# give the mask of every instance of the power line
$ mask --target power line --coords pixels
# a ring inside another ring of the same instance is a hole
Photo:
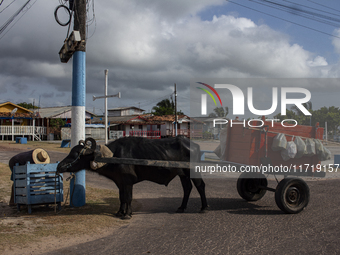
[[[314,29],[314,28],[303,25],[300,24],[283,18],[278,17],[274,15],[266,13],[267,12],[260,11],[256,9],[250,7],[237,3],[230,0],[226,0],[226,1],[242,7],[258,12],[277,19],[291,23],[304,28],[317,32],[333,37],[340,39],[340,37],[326,32],[320,31],[322,30]]]
[[[88,38],[87,39],[91,38],[95,33],[96,29],[96,20],[95,13],[94,0],[90,0],[89,2],[88,0],[87,9],[87,13],[89,16],[90,12],[90,8],[92,11],[92,18],[88,18],[88,20],[86,22],[87,33],[86,34],[88,35],[89,34],[88,32],[89,28],[93,23],[94,25],[94,29],[93,33],[89,36],[86,37]],[[92,5],[91,3],[92,1]],[[90,7],[91,5],[91,9]]]
[[[273,9],[274,9],[287,12],[301,17],[329,25],[336,27],[340,27],[340,19],[331,17],[328,16],[320,13],[304,10],[300,8],[292,6],[288,6],[274,1],[266,0],[247,0]],[[317,9],[315,9],[321,12],[323,11]],[[335,14],[331,14],[337,16],[339,16]],[[339,22],[337,23],[332,23],[334,22]],[[303,6],[305,5],[301,5],[299,6]]]
[[[11,4],[15,2],[15,0],[14,0],[10,3],[2,10],[0,12],[1,13],[8,8]],[[1,3],[2,3],[2,2],[1,1]],[[1,5],[1,4],[0,3],[0,5]]]
[[[340,12],[340,10],[335,9],[325,5],[319,3],[311,0],[306,0],[320,6],[324,7],[328,9],[334,10],[335,11]]]
[[[161,100],[164,99],[168,98],[174,94],[172,93],[165,95],[161,97],[152,99],[150,100],[146,100],[139,102],[138,101],[139,108],[142,107],[157,103]],[[130,105],[120,105],[120,107],[128,107],[132,105]]]
[[[315,8],[305,5],[297,3],[287,0],[282,0],[289,3],[290,3],[294,5],[300,6],[310,9],[325,13],[337,16],[339,15],[334,13],[329,12],[319,9]],[[331,8],[330,8],[330,9],[334,10]],[[337,11],[336,9],[335,11]]]
[[[145,102],[144,103],[140,102],[139,102],[141,106],[145,106],[147,105],[154,104],[154,103],[159,101],[160,100],[168,98],[174,94],[172,93],[161,97],[150,100],[148,100]]]
[[[28,0],[18,11],[7,20],[5,24],[0,27],[0,36],[3,32],[4,34],[0,39],[1,40],[10,30],[26,13],[36,2],[38,0],[35,0],[29,7],[28,5],[31,1],[32,0]],[[16,20],[14,24],[8,29],[7,29],[9,26],[22,11],[22,14],[20,18]],[[24,12],[23,10],[27,7],[27,8]]]

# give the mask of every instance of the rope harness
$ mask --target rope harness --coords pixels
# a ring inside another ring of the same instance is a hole
[[[56,199],[56,189],[57,191],[56,185],[56,181],[59,176],[63,181],[63,177],[58,173],[56,173],[55,178],[55,191],[54,195],[55,201],[54,206],[54,210],[56,214],[60,213],[61,211],[65,209],[67,203],[68,195],[69,197],[70,187],[68,190],[64,204],[61,209],[61,210],[57,212],[56,210],[57,206]],[[70,173],[72,174],[65,180],[68,181],[69,181],[73,179],[74,177],[74,183],[76,180],[76,175],[74,173]],[[73,203],[73,197],[75,186],[74,184],[73,187],[70,199],[71,205],[74,206]]]
[[[82,154],[83,156],[84,151],[87,151],[85,150],[91,147],[88,145],[84,145],[84,147],[78,155],[78,156],[75,160],[70,163],[66,164],[64,167],[67,169],[73,166],[78,160],[81,156]]]
[[[66,206],[67,201],[70,190],[70,188],[69,187],[68,191],[64,204],[62,208],[59,212],[56,211],[57,205],[56,199],[57,193],[57,186],[56,181],[57,183],[57,178],[60,177],[63,181],[63,177],[60,174],[56,172],[55,177],[54,197],[55,213],[60,213]],[[76,159],[70,163],[69,163],[64,166],[67,170],[68,169],[74,165],[79,159],[83,154],[86,149],[90,148],[90,145],[85,144],[84,147],[78,155]],[[71,194],[70,201],[72,206],[74,206],[73,203],[73,197],[75,186],[74,184],[73,187]],[[74,178],[75,179],[74,182],[76,181],[76,176],[74,173],[70,173],[72,174],[65,180],[68,181],[69,181]]]

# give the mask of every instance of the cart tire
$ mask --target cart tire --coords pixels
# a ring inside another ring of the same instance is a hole
[[[268,183],[266,178],[263,174],[243,173],[239,176],[237,183],[237,190],[239,195],[244,199],[248,201],[257,201],[261,199],[266,193],[267,190],[259,187],[259,186],[266,187],[267,187]]]
[[[275,200],[277,205],[283,212],[291,214],[295,214],[300,212],[308,205],[310,197],[310,193],[309,188],[306,182],[299,178],[284,178],[278,185],[275,192]]]

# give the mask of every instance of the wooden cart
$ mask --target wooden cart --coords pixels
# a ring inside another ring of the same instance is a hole
[[[221,166],[233,166],[241,173],[241,166],[289,166],[291,171],[284,173],[271,172],[267,174],[284,175],[284,179],[280,181],[275,189],[268,187],[267,177],[261,171],[257,172],[243,172],[238,179],[237,184],[237,190],[240,196],[248,201],[256,201],[262,198],[267,191],[275,192],[275,199],[276,203],[281,210],[287,213],[300,213],[308,204],[310,195],[308,186],[305,181],[296,176],[307,176],[322,177],[326,174],[321,171],[316,171],[317,167],[320,162],[317,155],[310,157],[303,157],[299,159],[294,158],[287,161],[282,160],[280,152],[274,152],[270,148],[274,138],[278,133],[284,133],[288,142],[295,138],[294,137],[299,136],[303,138],[313,138],[322,140],[323,136],[323,128],[298,125],[294,127],[283,127],[281,123],[277,123],[270,121],[252,121],[250,126],[244,127],[242,123],[231,126],[229,124],[226,145],[226,150],[221,161],[209,161],[195,162],[202,166],[214,164],[218,163]],[[194,162],[170,161],[144,159],[114,158],[95,158],[97,162],[117,164],[140,165],[153,166],[169,168],[181,168],[188,169],[192,168]],[[294,176],[293,178],[287,176]]]
[[[315,127],[289,124],[279,122],[267,121],[263,120],[251,121],[250,125],[236,124],[228,127],[227,135],[226,148],[223,158],[226,161],[248,165],[261,167],[271,165],[273,170],[274,167],[287,170],[290,171],[266,172],[267,174],[283,175],[284,179],[280,181],[275,189],[267,187],[268,182],[266,176],[262,173],[242,173],[237,182],[237,190],[240,196],[248,201],[256,201],[262,198],[267,191],[275,192],[275,200],[278,207],[283,211],[287,213],[298,213],[304,209],[308,204],[310,195],[308,186],[305,181],[295,176],[305,176],[324,177],[325,173],[321,167],[320,161],[317,155],[309,157],[294,158],[284,161],[281,155],[281,151],[273,151],[271,147],[274,138],[278,133],[284,133],[287,141],[292,141],[299,135],[302,139],[311,138],[322,140],[324,131],[318,124]]]

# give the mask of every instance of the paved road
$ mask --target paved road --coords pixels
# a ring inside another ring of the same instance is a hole
[[[111,235],[94,241],[58,250],[48,254],[191,254],[340,254],[339,238],[340,218],[338,209],[340,205],[338,195],[340,191],[339,180],[308,181],[311,192],[311,200],[309,205],[302,213],[295,215],[283,214],[276,206],[273,193],[269,193],[260,201],[249,203],[240,199],[235,188],[236,180],[228,180],[208,179],[206,188],[211,210],[205,214],[196,213],[200,206],[200,200],[196,191],[192,193],[187,212],[183,214],[173,213],[181,201],[181,191],[179,179],[175,179],[168,187],[161,186],[148,182],[140,183],[134,187],[134,197],[142,206],[135,211],[133,218],[127,226],[113,230]],[[270,180],[270,186],[275,186],[275,182]]]
[[[309,206],[301,214],[293,215],[283,214],[276,206],[273,193],[268,192],[262,200],[251,203],[246,202],[239,198],[235,187],[236,179],[206,179],[206,188],[210,211],[205,214],[198,213],[200,206],[200,201],[197,191],[193,190],[186,213],[180,214],[173,213],[180,204],[182,193],[179,180],[178,177],[166,187],[149,182],[140,183],[134,186],[134,198],[140,206],[134,208],[134,215],[129,224],[121,228],[113,229],[111,234],[104,238],[54,251],[47,254],[340,254],[340,232],[339,199],[340,189],[339,180],[333,179],[314,181],[307,181],[311,191],[311,198]],[[100,183],[102,187],[115,188],[114,184],[108,180],[93,174],[87,174],[87,182],[94,185]],[[64,155],[60,153],[50,153],[53,162],[62,159]],[[269,180],[269,187],[275,187],[275,180]],[[1,160],[6,155],[0,154]]]

